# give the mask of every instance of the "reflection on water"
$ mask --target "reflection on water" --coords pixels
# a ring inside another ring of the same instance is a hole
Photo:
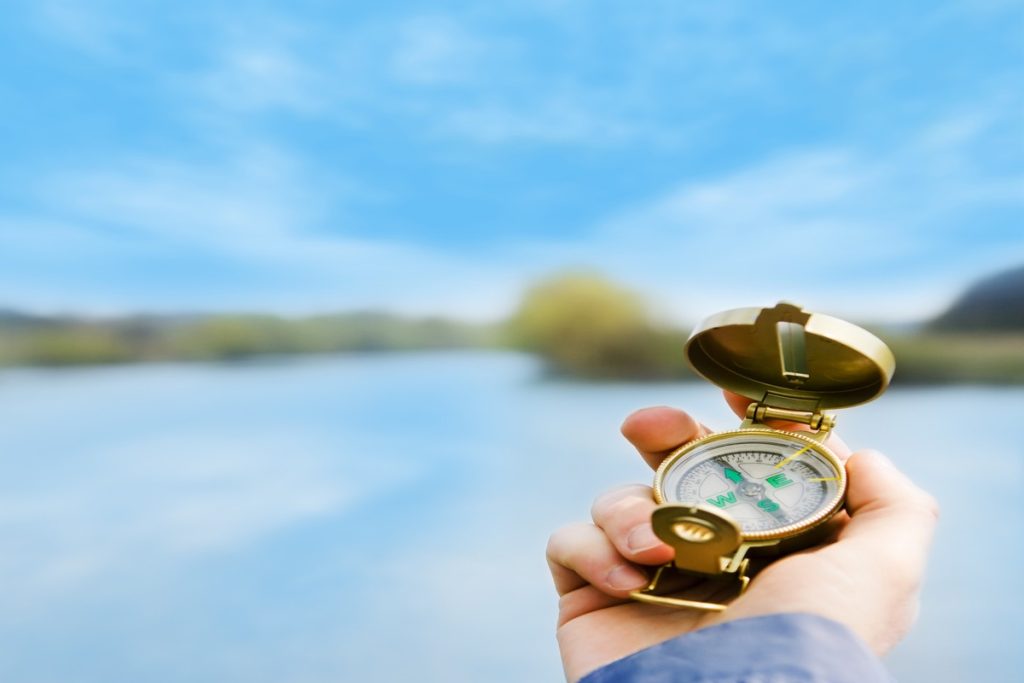
[[[553,637],[554,602],[542,556],[547,534],[557,525],[586,516],[593,495],[622,481],[649,481],[650,475],[617,434],[621,418],[637,406],[666,403],[686,407],[717,428],[737,424],[710,385],[568,384],[543,381],[532,359],[508,354],[465,353],[345,357],[233,366],[171,365],[61,371],[17,370],[0,374],[0,630],[0,679],[14,681],[119,681],[558,680],[560,673]],[[1024,551],[1015,533],[1024,519],[1016,498],[1024,483],[1024,448],[1012,428],[1024,411],[1024,390],[953,387],[945,390],[894,390],[878,402],[841,414],[840,430],[851,446],[882,448],[941,499],[943,516],[919,628],[889,659],[894,673],[907,681],[1005,681],[1024,668],[1018,641]]]

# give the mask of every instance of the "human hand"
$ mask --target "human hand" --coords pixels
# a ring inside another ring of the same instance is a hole
[[[593,524],[572,524],[553,533],[548,545],[548,561],[559,596],[558,641],[567,678],[573,682],[590,671],[652,645],[699,628],[738,619],[774,613],[801,612],[817,614],[845,624],[881,655],[903,637],[916,618],[919,591],[938,510],[935,500],[911,482],[880,453],[868,450],[853,454],[834,434],[827,445],[846,463],[848,482],[845,511],[833,518],[832,542],[776,560],[753,579],[746,592],[722,612],[703,612],[644,604],[629,599],[629,592],[648,583],[641,568],[664,564],[672,559],[674,551],[652,533],[649,517],[656,506],[649,486],[634,485],[617,488],[597,497],[592,508]],[[621,431],[653,469],[677,447],[709,432],[683,411],[660,407],[640,410],[626,418]],[[744,416],[747,400],[727,392],[726,399],[736,413]]]

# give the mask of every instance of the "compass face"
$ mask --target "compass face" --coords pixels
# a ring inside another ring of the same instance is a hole
[[[839,506],[845,487],[845,480],[837,460],[821,445],[808,439],[765,430],[748,430],[710,436],[684,448],[666,460],[659,474],[657,487],[662,502],[713,507],[734,519],[748,538],[774,538],[793,534],[830,516]]]

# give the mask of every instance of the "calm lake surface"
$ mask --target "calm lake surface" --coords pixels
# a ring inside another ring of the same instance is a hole
[[[0,676],[4,682],[103,682],[556,681],[562,677],[553,635],[555,603],[542,553],[553,528],[587,516],[592,497],[619,482],[650,482],[651,474],[617,433],[622,418],[637,407],[664,403],[688,409],[716,429],[738,424],[709,384],[589,384],[546,381],[532,358],[502,353],[424,353],[401,355],[360,355],[229,365],[161,365],[71,370],[10,370],[0,374]],[[874,403],[840,413],[839,431],[852,447],[879,447],[941,500],[943,511],[919,626],[887,661],[900,681],[1019,681],[1024,660],[1022,511],[1024,391],[1013,388],[894,389]]]

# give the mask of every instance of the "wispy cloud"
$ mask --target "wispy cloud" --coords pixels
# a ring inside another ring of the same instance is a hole
[[[391,21],[366,20],[339,29],[263,14],[234,16],[230,30],[213,31],[217,43],[208,47],[209,61],[201,67],[163,75],[183,97],[185,109],[203,125],[214,123],[219,133],[233,121],[250,128],[252,121],[239,121],[238,115],[283,112],[317,120],[331,127],[364,129],[377,117],[399,120],[413,136],[428,140],[453,140],[472,145],[529,142],[590,147],[601,147],[638,139],[675,139],[691,127],[665,123],[639,103],[653,98],[661,86],[644,75],[613,87],[592,85],[573,60],[559,68],[555,78],[540,65],[531,41],[498,29],[490,12],[467,14],[414,14]]]
[[[913,23],[915,41],[926,33],[910,15],[896,17],[879,32],[849,30],[870,23],[863,15],[824,18],[808,33],[802,16],[754,17],[735,4],[683,8],[669,2],[653,13],[575,3],[542,3],[459,12],[299,16],[266,8],[190,8],[189,24],[204,27],[176,60],[151,59],[146,72],[167,98],[172,142],[153,144],[158,135],[141,134],[132,149],[106,151],[28,175],[10,172],[23,203],[0,212],[0,246],[23,257],[0,275],[7,302],[45,308],[273,308],[298,311],[363,305],[498,318],[512,306],[523,281],[567,265],[596,266],[629,283],[679,298],[711,287],[723,304],[765,289],[765,262],[771,259],[771,290],[786,296],[846,297],[854,310],[864,291],[899,290],[883,298],[890,316],[933,310],[968,278],[1020,255],[1004,214],[1021,203],[1021,168],[1010,150],[1021,137],[1022,105],[1004,71],[961,103],[933,90],[912,105],[847,121],[844,102],[888,87],[864,64],[885,63],[884,78],[907,77],[892,40]],[[74,25],[100,44],[116,45],[121,35],[160,37],[154,18],[59,3],[53,33],[76,45]],[[558,188],[562,171],[568,182],[593,186],[593,198],[566,209]],[[544,195],[544,204],[524,217],[503,215],[502,209]],[[799,108],[829,101],[838,124]],[[482,168],[503,201],[483,199]],[[47,251],[46,244],[73,244],[77,256]],[[509,31],[509,18],[533,22],[531,31]],[[467,234],[470,220],[478,237],[468,246],[449,236]],[[516,233],[523,219],[542,223],[525,237]],[[950,22],[937,11],[924,24]],[[462,213],[467,196],[479,204]]]
[[[626,120],[609,116],[604,112],[569,98],[561,97],[539,104],[529,110],[495,104],[485,104],[454,111],[438,130],[483,143],[518,143],[516,142],[596,145],[617,144],[636,135],[640,129]]]
[[[827,309],[845,311],[857,316],[899,320],[924,319],[948,303],[966,281],[993,267],[1013,265],[1024,259],[1024,243],[1015,224],[990,220],[984,228],[964,226],[974,214],[1024,207],[1024,174],[988,169],[976,162],[976,148],[986,137],[1003,135],[1014,128],[1012,109],[999,108],[957,114],[940,119],[898,147],[870,155],[863,151],[836,146],[790,151],[715,178],[688,180],[669,192],[623,210],[600,224],[585,244],[535,244],[532,254],[552,266],[559,262],[590,263],[639,286],[670,307],[670,317],[692,317],[699,312],[776,298],[791,298]]]
[[[121,13],[108,2],[84,2],[80,0],[43,0],[33,4],[36,25],[42,32],[55,38],[61,42],[94,58],[107,59],[120,57],[123,53],[125,40],[136,35],[132,24],[124,19]]]
[[[37,184],[36,191],[46,195],[50,217],[0,216],[0,249],[21,254],[21,264],[0,275],[7,296],[21,305],[50,310],[68,307],[70,284],[80,305],[97,313],[143,308],[162,310],[243,308],[305,312],[345,308],[379,307],[418,313],[460,312],[483,318],[495,318],[510,305],[521,281],[513,265],[484,263],[453,253],[391,239],[348,236],[344,221],[359,221],[346,206],[346,179],[320,172],[277,150],[259,147],[214,164],[159,158],[131,158],[101,168],[62,172]],[[185,275],[175,262],[190,263]],[[50,277],[57,269],[63,273],[58,282]],[[52,248],[59,243],[75,251]]]
[[[328,199],[323,188],[306,187],[304,181],[306,169],[291,155],[270,147],[253,147],[227,158],[196,163],[156,157],[139,157],[117,160],[107,168],[68,170],[40,184],[37,191],[48,196],[57,211],[74,218],[123,232],[197,244],[218,244],[241,251],[285,233],[301,231],[324,214]]]
[[[211,70],[196,77],[192,85],[209,102],[229,111],[258,111],[280,109],[301,113],[312,113],[324,106],[321,77],[284,46],[249,44],[232,45],[221,52],[218,63]]]
[[[5,245],[52,269],[61,258],[47,253],[54,240],[75,240],[78,263],[105,263],[112,246],[119,262],[153,263],[187,254],[196,267],[193,286],[183,285],[180,272],[148,271],[143,291],[112,289],[89,268],[75,285],[116,309],[149,299],[156,308],[208,307],[198,292],[214,292],[214,307],[277,308],[294,311],[374,305],[409,312],[443,312],[494,319],[509,311],[525,281],[571,264],[596,267],[645,290],[672,308],[672,317],[691,317],[703,310],[747,303],[753,298],[790,298],[839,312],[890,319],[924,318],[943,306],[971,278],[995,266],[1024,259],[1024,246],[1015,227],[992,219],[969,238],[963,224],[971,215],[1024,205],[1024,176],[988,169],[975,158],[977,147],[1015,130],[1010,113],[1001,107],[960,112],[937,120],[900,146],[873,154],[837,145],[786,152],[716,177],[687,180],[667,192],[618,211],[591,227],[584,240],[565,241],[557,236],[513,242],[500,251],[462,253],[385,238],[353,237],[347,233],[367,234],[358,214],[345,207],[344,179],[325,177],[292,156],[260,147],[214,166],[156,159],[128,161],[108,169],[65,173],[42,185],[56,211],[49,222],[28,222],[2,236]],[[57,295],[44,289],[33,294],[40,300]]]
[[[395,45],[391,57],[391,71],[398,81],[421,86],[439,86],[477,82],[486,68],[486,60],[495,52],[495,47],[483,38],[470,32],[450,16],[421,16],[406,20],[397,26]]]

